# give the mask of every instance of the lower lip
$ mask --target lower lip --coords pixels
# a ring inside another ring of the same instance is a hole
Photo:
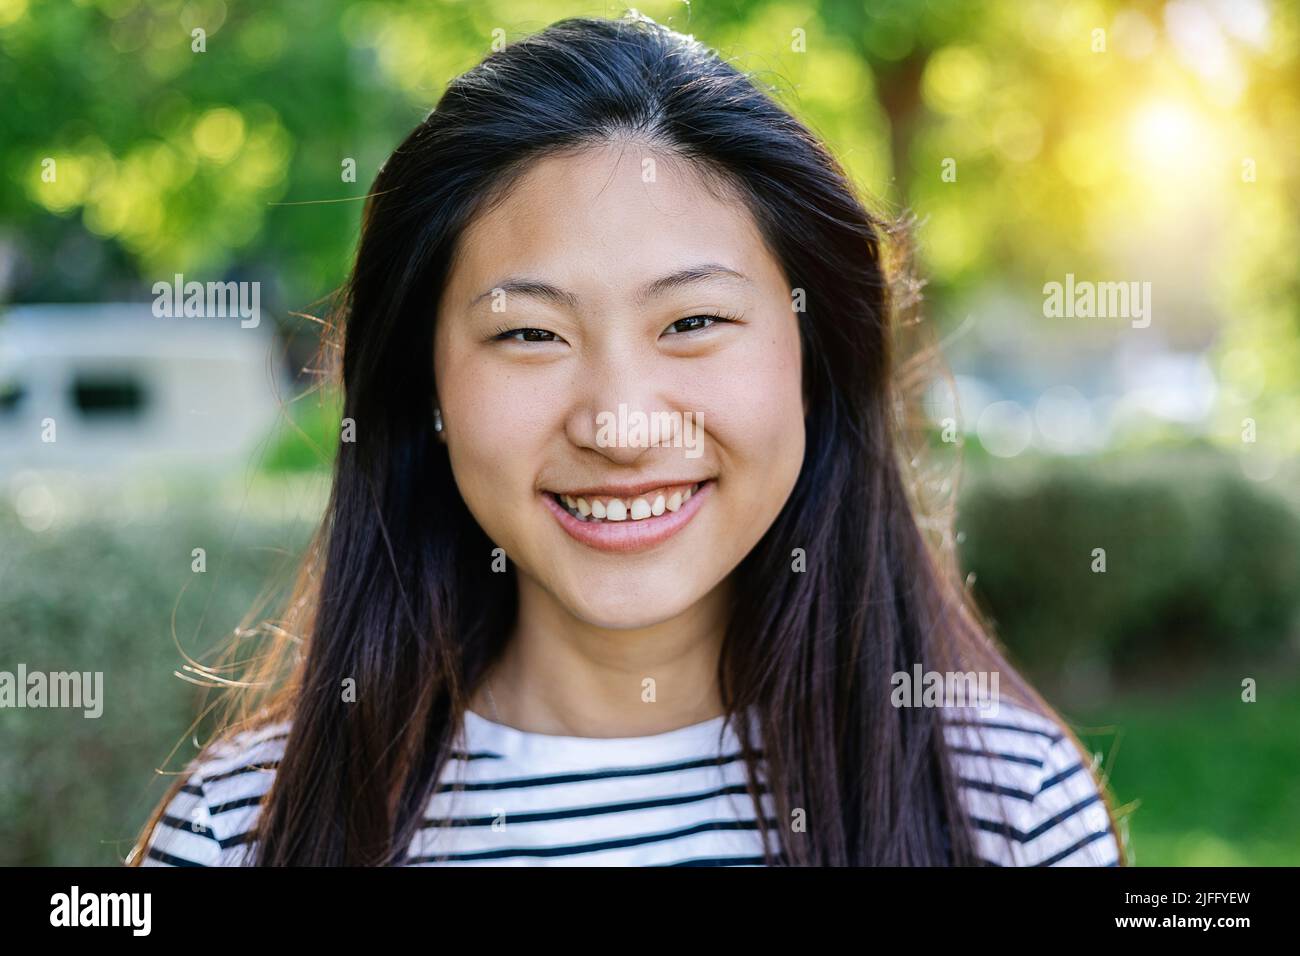
[[[711,493],[715,481],[709,480],[701,485],[676,512],[665,511],[662,515],[639,520],[588,522],[577,519],[560,505],[549,492],[542,493],[542,499],[563,529],[578,542],[598,550],[617,553],[635,552],[652,548],[672,537],[689,523]]]

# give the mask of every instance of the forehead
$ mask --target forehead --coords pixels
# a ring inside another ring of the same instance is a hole
[[[650,279],[694,262],[715,261],[751,275],[769,274],[776,268],[754,219],[737,194],[690,162],[642,144],[626,142],[584,149],[580,152],[547,156],[531,164],[492,205],[472,221],[462,235],[446,292],[460,302],[509,273],[536,274],[594,295],[623,296]]]

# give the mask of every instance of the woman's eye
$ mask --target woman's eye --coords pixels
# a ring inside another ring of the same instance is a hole
[[[545,330],[533,328],[520,328],[518,329],[507,329],[498,331],[494,337],[498,340],[507,340],[511,339],[524,342],[546,342],[558,340],[555,334]]]
[[[726,317],[711,315],[695,315],[678,320],[671,324],[666,331],[673,334],[697,331],[709,327],[714,323],[729,321]]]

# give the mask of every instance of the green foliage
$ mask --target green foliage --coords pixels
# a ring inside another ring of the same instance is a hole
[[[1053,672],[1081,659],[1115,668],[1279,652],[1300,622],[1300,522],[1288,504],[1215,459],[1172,455],[1133,460],[1105,459],[1053,461],[1037,469],[983,473],[967,488],[959,515],[964,567],[976,575],[975,591],[1002,638],[1019,660]],[[1095,549],[1105,549],[1105,573],[1094,571]]]
[[[1158,13],[1116,0],[1064,5],[1048,0],[983,5],[941,0],[686,3],[648,0],[639,11],[710,46],[771,90],[824,139],[872,204],[886,214],[913,209],[934,318],[945,326],[968,296],[995,276],[1013,300],[1034,306],[1044,282],[1071,272],[1087,278],[1152,280],[1162,334],[1185,345],[1217,339],[1223,392],[1214,431],[1224,445],[1235,441],[1245,417],[1258,422],[1262,442],[1288,453],[1300,447],[1295,267],[1300,166],[1288,161],[1297,121],[1298,10],[1294,4],[1270,3],[1261,37],[1244,38],[1236,22],[1198,22],[1219,66],[1181,50]],[[498,46],[578,14],[616,16],[626,9],[554,0],[444,0],[414,5],[384,0],[293,0],[271,5],[199,0],[94,0],[61,5],[0,0],[0,88],[13,91],[0,118],[0,232],[18,237],[15,300],[62,301],[145,296],[154,282],[190,272],[264,281],[263,307],[280,318],[339,287],[348,269],[366,193],[382,161],[435,104],[446,84]],[[1040,322],[1030,333],[1078,340],[1114,338],[1113,326]],[[1094,49],[1097,29],[1108,30],[1105,51]]]
[[[340,437],[341,396],[319,392],[304,395],[288,406],[272,437],[262,464],[263,470],[269,474],[316,471],[330,466]]]
[[[272,579],[292,570],[292,557],[305,545],[310,528],[304,522],[270,522],[209,509],[160,514],[146,520],[107,519],[34,533],[19,523],[12,512],[0,508],[3,584],[0,590],[0,666],[12,673],[20,662],[30,671],[103,672],[103,714],[89,719],[78,709],[7,709],[0,711],[0,865],[113,865],[121,861],[167,783],[154,771],[177,772],[196,751],[185,735],[196,712],[199,688],[172,675],[186,663],[180,650],[211,665],[210,651],[227,638]],[[194,573],[191,554],[196,546],[206,549],[206,573]]]

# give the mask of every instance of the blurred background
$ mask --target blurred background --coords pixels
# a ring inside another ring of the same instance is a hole
[[[925,401],[933,447],[960,499],[955,538],[974,593],[1014,657],[1086,739],[1112,785],[1137,865],[1298,864],[1300,849],[1300,11],[1283,0],[726,2],[650,2],[637,9],[707,43],[762,82],[823,137],[883,215],[913,213],[926,312],[953,375],[936,380]],[[452,2],[146,0],[0,1],[0,669],[103,671],[108,702],[98,720],[61,710],[0,710],[0,864],[113,864],[122,858],[164,785],[195,751],[187,736],[200,698],[185,663],[209,657],[292,570],[326,498],[338,398],[316,387],[317,318],[349,269],[364,195],[380,163],[433,105],[447,81],[505,43],[571,15],[621,16],[622,6],[526,0]],[[154,315],[155,283],[258,283],[261,321]],[[1151,291],[1147,312],[1050,308],[1049,284],[1134,283]]]

